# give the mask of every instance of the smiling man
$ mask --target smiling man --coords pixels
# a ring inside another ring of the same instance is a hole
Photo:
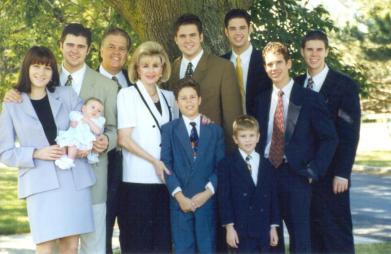
[[[255,48],[253,46],[250,41],[250,36],[252,32],[251,17],[246,10],[240,9],[231,9],[226,15],[224,21],[225,27],[224,31],[226,36],[229,41],[232,50],[221,57],[231,60],[235,67],[240,91],[242,98],[244,112],[250,115],[254,115],[255,98],[260,92],[271,87],[271,82],[265,71],[262,57],[260,52]]]
[[[354,253],[354,245],[352,229],[352,223],[349,194],[350,178],[359,139],[360,119],[360,104],[357,84],[347,76],[329,68],[326,61],[329,51],[328,39],[326,34],[321,31],[309,31],[302,40],[301,49],[301,54],[307,66],[307,73],[297,78],[298,82],[305,87],[319,93],[326,101],[337,131],[339,142],[337,149],[331,164],[327,171],[326,175],[318,182],[314,183],[311,207],[311,228],[312,250],[315,253]]]
[[[260,125],[261,141],[258,148],[263,158],[261,168],[271,168],[275,173],[278,200],[282,218],[286,225],[289,233],[290,253],[311,253],[310,226],[311,183],[324,175],[334,153],[337,143],[337,138],[334,125],[330,117],[325,103],[319,95],[314,92],[304,88],[294,81],[289,74],[292,64],[287,47],[279,42],[269,42],[263,50],[263,55],[266,73],[273,82],[273,87],[260,93],[256,99],[256,117]],[[284,247],[282,231],[280,228],[279,247],[282,251]]]
[[[204,114],[214,122],[222,126],[225,132],[225,140],[229,149],[233,147],[232,138],[232,124],[235,118],[242,113],[241,99],[234,68],[230,62],[226,60],[204,51],[201,44],[204,38],[201,20],[196,16],[192,14],[184,14],[177,19],[174,26],[175,31],[175,42],[183,55],[174,61],[172,74],[168,83],[168,88],[173,91],[179,79],[186,77],[191,77],[200,84],[201,91],[200,96],[204,99],[200,107],[200,113]]]
[[[63,57],[63,62],[60,71],[60,81],[61,85],[71,86],[81,98],[85,100],[91,97],[95,97],[101,100],[104,104],[104,116],[106,121],[104,134],[97,137],[97,141],[94,142],[93,151],[99,154],[99,162],[92,165],[96,175],[97,181],[92,190],[93,209],[95,226],[95,232],[81,235],[81,253],[106,253],[105,243],[106,227],[106,207],[107,185],[107,152],[115,147],[117,143],[116,126],[116,99],[118,87],[116,83],[104,77],[89,67],[85,62],[87,56],[90,50],[91,42],[91,31],[80,24],[73,23],[66,26],[62,33],[60,41],[60,47]]]
[[[131,45],[131,40],[128,34],[123,30],[119,28],[110,28],[103,35],[100,48],[101,63],[98,70],[102,75],[117,82],[118,86],[118,89],[132,85],[129,80],[127,70],[124,69],[128,56]],[[112,242],[113,228],[120,209],[120,199],[121,195],[120,190],[120,185],[122,181],[122,152],[118,149],[113,149],[108,154],[107,198],[106,229],[106,253],[108,254],[113,253],[112,246]],[[120,231],[121,229],[121,225],[119,225]]]

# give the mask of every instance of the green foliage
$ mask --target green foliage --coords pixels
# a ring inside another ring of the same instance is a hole
[[[252,19],[255,27],[252,40],[256,47],[261,49],[270,41],[282,41],[289,47],[293,62],[292,75],[298,75],[304,73],[306,69],[305,64],[300,54],[300,45],[302,37],[310,30],[316,29],[324,31],[327,33],[337,32],[338,29],[330,18],[328,12],[321,5],[311,10],[301,6],[296,0],[255,0],[251,9]],[[369,85],[366,80],[365,74],[366,70],[363,66],[356,65],[354,66],[342,62],[342,54],[336,48],[331,47],[327,62],[330,67],[343,72],[355,79],[361,86],[361,92],[366,96]]]
[[[109,6],[103,0],[76,0],[68,1],[46,0],[28,0],[24,1],[10,0],[2,0],[0,12],[0,19],[2,23],[0,27],[0,98],[2,98],[5,91],[15,83],[20,65],[27,50],[34,45],[40,45],[49,47],[55,54],[60,65],[61,61],[61,55],[59,49],[59,39],[63,28],[66,24],[74,22],[81,23],[92,30],[93,38],[92,47],[87,62],[91,67],[96,68],[99,63],[99,46],[100,38],[108,27],[115,25],[124,29],[132,36],[133,40],[137,42],[137,36],[131,32],[130,26]]]

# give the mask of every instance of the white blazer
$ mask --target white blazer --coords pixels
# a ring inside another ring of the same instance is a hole
[[[169,122],[171,113],[171,120],[178,118],[178,111],[173,93],[168,91],[157,88],[162,111],[162,115],[157,109],[141,81],[139,80],[136,84],[138,88],[153,114],[158,122],[159,127],[143,101],[135,86],[121,89],[117,98],[118,124],[118,129],[129,128],[133,128],[132,135],[132,139],[147,152],[156,158],[160,158],[161,142],[161,136],[159,126]],[[135,183],[162,183],[156,174],[153,165],[149,162],[123,149],[123,181]]]

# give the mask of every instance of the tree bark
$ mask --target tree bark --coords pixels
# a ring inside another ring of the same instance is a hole
[[[126,21],[131,25],[134,31],[138,34],[141,41],[153,40],[162,44],[171,58],[179,56],[180,54],[174,41],[174,36],[173,25],[176,19],[181,15],[185,13],[192,13],[200,17],[203,24],[204,40],[204,49],[212,52],[218,55],[222,54],[229,48],[223,31],[224,27],[224,17],[226,12],[233,8],[249,9],[251,7],[253,0],[183,0],[131,0],[127,1],[123,0],[105,0],[110,5],[123,16]]]

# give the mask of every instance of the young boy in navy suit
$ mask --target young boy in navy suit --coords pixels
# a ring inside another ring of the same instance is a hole
[[[262,166],[262,157],[254,150],[260,138],[259,127],[257,120],[251,116],[244,115],[237,118],[233,125],[233,140],[239,146],[232,154],[225,157],[218,166],[218,197],[221,222],[226,230],[226,240],[228,245],[232,248],[237,248],[238,253],[262,253],[269,252],[270,246],[276,246],[278,242],[277,230],[276,229],[280,220],[279,215],[276,192],[274,181],[270,168]]]
[[[215,201],[214,194],[217,189],[217,179],[216,170],[218,163],[224,156],[224,137],[222,128],[215,124],[203,124],[199,110],[201,101],[200,88],[197,82],[190,78],[186,78],[179,81],[174,92],[177,103],[182,116],[162,126],[162,143],[161,158],[170,172],[166,177],[166,182],[171,198],[170,202],[171,228],[175,253],[215,253]]]

